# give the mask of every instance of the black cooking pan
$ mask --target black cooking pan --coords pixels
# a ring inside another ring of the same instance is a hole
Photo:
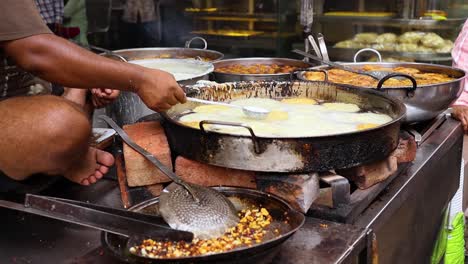
[[[263,207],[267,209],[273,218],[273,222],[267,229],[268,232],[266,238],[262,243],[247,247],[238,248],[228,252],[202,256],[185,258],[163,259],[152,259],[136,256],[129,253],[125,248],[127,244],[127,238],[109,233],[103,232],[102,237],[102,243],[108,252],[110,254],[119,260],[131,263],[259,263],[272,257],[276,253],[280,245],[284,242],[300,228],[303,224],[305,219],[304,215],[294,210],[284,201],[278,197],[255,190],[241,188],[227,187],[216,187],[215,189],[219,191],[229,198],[233,202],[237,209],[246,208],[250,206]],[[131,207],[129,210],[147,214],[158,215],[158,197]],[[279,235],[274,235],[273,229],[279,228]]]
[[[393,121],[377,127],[361,131],[324,136],[287,138],[263,137],[257,136],[252,128],[242,124],[230,124],[230,125],[244,128],[249,135],[240,135],[216,132],[205,129],[209,124],[221,124],[216,121],[201,121],[199,129],[185,125],[178,121],[178,117],[196,107],[197,103],[178,104],[162,115],[166,119],[163,124],[173,155],[180,155],[190,159],[218,166],[244,170],[268,172],[316,172],[347,168],[382,159],[388,157],[397,147],[401,121],[405,114],[405,106],[398,100],[385,94],[370,89],[366,90],[350,86],[320,82],[239,82],[237,83],[213,84],[201,85],[195,92],[191,91],[190,96],[201,99],[217,101],[228,101],[245,98],[268,98],[277,99],[306,97],[331,102],[353,103],[359,106],[362,110],[383,113],[392,117]]]

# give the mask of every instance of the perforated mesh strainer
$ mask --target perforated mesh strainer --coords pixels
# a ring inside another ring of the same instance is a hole
[[[192,232],[197,237],[203,239],[221,236],[229,228],[237,224],[238,218],[234,207],[230,201],[220,193],[210,188],[190,183],[185,182],[152,155],[134,142],[129,137],[113,120],[106,116],[100,116],[100,118],[107,122],[127,144],[142,155],[152,163],[174,182],[164,189],[160,197],[159,209],[162,216],[169,226],[175,229]]]

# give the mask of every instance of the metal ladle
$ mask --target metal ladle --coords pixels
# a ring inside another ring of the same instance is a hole
[[[321,63],[350,72],[356,73],[357,74],[369,76],[377,80],[380,80],[388,75],[392,73],[393,72],[381,71],[363,71],[354,69],[344,66],[340,64],[329,61],[326,61],[315,56],[300,50],[294,49],[292,52],[296,53],[303,56],[307,57]]]
[[[206,104],[224,106],[234,108],[242,109],[243,113],[249,118],[261,120],[262,119],[266,119],[270,111],[266,109],[260,107],[252,106],[241,106],[225,103],[210,101],[191,97],[187,97],[188,101]]]
[[[159,198],[159,210],[161,215],[168,224],[174,229],[192,232],[197,238],[204,239],[218,237],[224,234],[228,228],[236,225],[239,221],[234,205],[225,196],[211,188],[185,182],[178,176],[160,162],[157,158],[137,144],[110,118],[106,116],[100,116],[100,118],[110,125],[122,139],[126,143],[133,149],[142,155],[174,182],[172,183],[163,190]]]

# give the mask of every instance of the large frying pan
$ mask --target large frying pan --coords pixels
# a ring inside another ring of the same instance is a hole
[[[283,200],[273,195],[267,195],[257,190],[229,187],[216,187],[215,189],[219,191],[229,198],[233,202],[237,209],[246,208],[253,205],[257,207],[260,206],[266,208],[270,213],[274,220],[269,228],[270,238],[261,243],[245,248],[239,248],[228,252],[203,256],[186,258],[168,259],[153,259],[135,256],[129,253],[125,247],[127,239],[123,237],[109,233],[103,233],[102,238],[102,243],[110,255],[123,261],[131,263],[257,263],[272,257],[277,253],[279,246],[298,230],[303,224],[305,220],[304,215],[294,210]],[[158,197],[133,206],[128,210],[154,215],[158,215]],[[280,234],[274,237],[272,235],[275,228],[279,228]],[[287,219],[287,223],[283,222]]]
[[[209,85],[200,89],[191,97],[217,101],[229,101],[234,99],[255,97],[262,98],[273,98],[306,97],[328,101],[358,104],[365,111],[376,111],[387,114],[392,117],[393,121],[378,127],[358,132],[338,134],[329,136],[293,138],[282,138],[258,137],[251,128],[241,124],[235,125],[245,128],[251,135],[245,136],[214,132],[205,130],[205,124],[214,124],[210,121],[202,121],[199,129],[192,128],[177,121],[179,115],[196,107],[196,103],[177,104],[163,115],[165,119],[163,123],[173,155],[179,155],[208,164],[237,169],[268,172],[305,172],[347,168],[385,158],[397,147],[401,120],[405,114],[405,106],[399,101],[391,97],[373,90],[365,90],[353,87],[322,82],[246,82],[240,83]]]

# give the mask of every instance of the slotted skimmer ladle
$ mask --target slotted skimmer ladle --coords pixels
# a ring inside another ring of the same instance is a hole
[[[217,102],[200,99],[191,97],[187,97],[188,102],[189,101],[196,102],[205,104],[216,105],[224,106],[228,107],[241,109],[246,116],[250,118],[255,119],[261,120],[262,119],[266,119],[270,111],[261,107],[251,106],[240,106],[227,103]]]
[[[161,215],[168,224],[174,229],[192,232],[197,237],[202,239],[218,237],[224,234],[228,228],[235,226],[239,220],[234,206],[225,196],[211,188],[185,182],[178,176],[160,162],[157,158],[137,144],[110,118],[106,116],[100,116],[100,118],[110,125],[122,139],[126,143],[133,149],[142,155],[173,181],[173,182],[163,190],[159,198],[159,210]]]

